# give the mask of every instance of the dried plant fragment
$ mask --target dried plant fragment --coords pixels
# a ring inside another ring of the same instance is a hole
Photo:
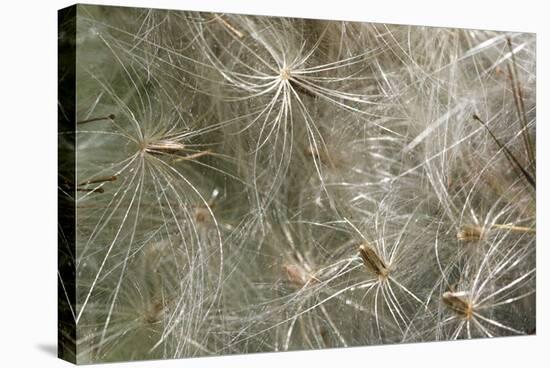
[[[116,116],[114,114],[110,114],[110,115],[102,117],[99,117],[82,120],[77,122],[78,125],[88,123],[97,121],[101,121],[105,120],[114,121]]]
[[[75,185],[75,183],[63,177],[63,183],[64,187],[68,190],[75,190],[80,192],[99,193],[104,193],[104,189],[101,186],[93,188],[88,188],[85,186],[92,184],[96,184],[100,183],[111,182],[117,180],[117,176],[113,175],[114,176],[101,177],[89,179],[79,183]]]
[[[517,64],[514,50],[512,44],[511,38],[507,36],[507,43],[511,56],[511,62],[507,66],[510,80],[513,92],[514,100],[518,119],[522,125],[522,135],[529,162],[528,166],[533,166],[533,172],[536,172],[536,160],[534,146],[527,129],[528,125],[527,118],[521,85],[518,79],[518,75]]]
[[[99,193],[104,193],[104,189],[102,187],[92,188],[81,188],[77,187],[76,190],[82,192]]]
[[[532,175],[528,172],[526,170],[508,148],[503,144],[500,141],[494,134],[483,120],[476,114],[474,114],[473,119],[479,122],[482,126],[486,128],[492,139],[498,146],[501,151],[503,151],[506,157],[510,163],[513,168],[517,170],[520,175],[524,177],[534,190],[536,187],[536,182]]]
[[[239,38],[243,38],[244,34],[228,21],[221,16],[223,15],[215,15],[214,18],[217,21],[225,27],[232,33]]]
[[[493,227],[495,228],[512,231],[512,232],[527,233],[536,233],[536,229],[528,227],[522,226],[518,226],[511,224],[494,224]]]
[[[476,242],[481,240],[485,237],[489,230],[477,225],[464,225],[457,233],[457,240],[465,242]],[[493,224],[490,228],[495,229],[506,230],[517,233],[536,233],[536,229],[528,227],[522,226],[518,226],[511,224]]]
[[[117,180],[117,176],[113,175],[114,176],[102,177],[89,179],[82,182],[77,185],[79,186],[83,186],[87,185],[92,184],[107,182],[111,182]]]

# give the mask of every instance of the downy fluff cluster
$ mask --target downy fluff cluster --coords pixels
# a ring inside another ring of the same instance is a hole
[[[77,57],[76,114],[76,297],[75,307],[77,360],[83,363],[245,353],[535,334],[535,130],[535,35],[487,31],[80,5],[78,9],[76,44]]]

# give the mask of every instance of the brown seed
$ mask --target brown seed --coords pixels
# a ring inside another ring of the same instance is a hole
[[[389,273],[389,268],[373,247],[366,243],[360,245],[359,250],[363,262],[367,269],[374,273],[381,278],[386,278]]]
[[[301,267],[297,265],[291,264],[289,265],[284,265],[283,268],[286,273],[287,278],[290,282],[299,287],[301,287],[306,284],[307,280],[307,272]]]
[[[471,319],[473,314],[473,307],[471,302],[466,297],[465,293],[461,292],[452,292],[448,291],[442,294],[442,300],[445,305],[456,313],[460,316],[465,319]]]
[[[164,311],[166,310],[167,305],[161,301],[157,301],[152,304],[149,309],[145,314],[143,318],[147,323],[152,324],[156,323],[160,321]]]
[[[194,217],[195,215],[195,221],[198,223],[203,223],[207,222],[210,218],[210,214],[209,210],[206,207],[200,206],[195,209]]]
[[[295,264],[286,264],[282,266],[285,272],[288,280],[297,287],[301,288],[305,286],[307,283],[318,282],[319,280],[302,266]]]
[[[179,142],[172,140],[167,139],[149,143],[144,147],[144,151],[154,154],[159,154],[163,153],[168,154],[172,154],[181,151],[185,149],[185,145]]]
[[[485,232],[483,228],[477,225],[464,225],[457,233],[457,240],[465,242],[475,242],[481,240],[484,236]]]

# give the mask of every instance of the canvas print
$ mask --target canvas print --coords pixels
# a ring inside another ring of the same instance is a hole
[[[80,364],[122,361],[178,358],[529,335],[536,333],[536,39],[535,34],[495,31],[121,7],[77,5],[59,11],[58,171],[59,233],[59,356]]]

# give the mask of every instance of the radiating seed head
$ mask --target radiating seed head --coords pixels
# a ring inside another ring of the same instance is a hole
[[[289,69],[287,68],[283,68],[285,69],[281,69],[280,74],[279,76],[281,80],[286,81],[284,80],[289,80],[291,77],[291,73]]]

